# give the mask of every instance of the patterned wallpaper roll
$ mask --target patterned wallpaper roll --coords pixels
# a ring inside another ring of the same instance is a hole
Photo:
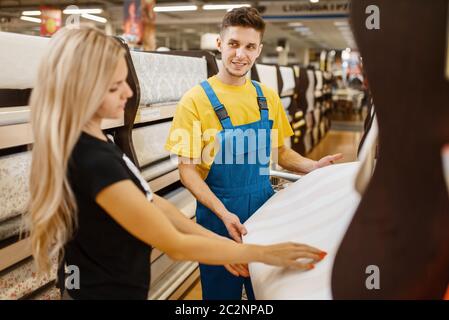
[[[29,173],[31,161],[31,152],[24,152],[0,157],[0,222],[17,215],[25,213],[27,209],[29,198]]]
[[[56,257],[53,261],[53,267],[49,275],[38,277],[36,268],[32,259],[30,259],[23,263],[19,263],[16,268],[12,268],[12,270],[0,276],[0,300],[13,300],[18,299],[36,290],[56,278],[57,261]]]
[[[133,142],[136,153],[139,163],[141,167],[148,164],[161,159],[165,157],[169,156],[169,152],[164,149],[164,146],[168,136],[171,125],[170,121],[138,128],[133,130],[132,135]]]
[[[32,300],[60,300],[60,298],[61,298],[59,289],[54,286],[51,286],[51,287],[45,290],[32,298]]]
[[[184,93],[207,78],[207,63],[205,58],[188,57],[144,52],[130,52],[139,81],[141,96],[140,105],[147,105],[164,102],[175,101],[179,101]]]
[[[284,108],[285,111],[286,109],[286,113],[290,105],[292,100],[290,97],[285,97],[287,98],[281,98],[281,102]],[[288,116],[288,113],[287,114]]]
[[[20,215],[15,217],[14,217],[4,221],[0,223],[0,241],[19,234],[22,223],[22,216]]]

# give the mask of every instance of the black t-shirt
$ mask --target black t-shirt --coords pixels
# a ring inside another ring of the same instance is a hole
[[[69,294],[73,299],[146,299],[148,294],[150,279],[150,261],[151,247],[133,236],[121,226],[105,211],[95,201],[97,194],[107,187],[117,182],[130,179],[146,196],[150,202],[153,197],[150,188],[130,159],[111,141],[106,142],[83,132],[80,137],[72,153],[69,164],[69,181],[76,198],[77,208],[78,226],[72,238],[65,246],[65,262],[67,266],[74,265],[79,268],[80,280],[80,289],[67,289]]]

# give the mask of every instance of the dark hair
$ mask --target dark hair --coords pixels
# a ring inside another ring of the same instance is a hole
[[[250,7],[239,7],[241,8],[236,8],[226,13],[224,17],[222,22],[220,34],[223,34],[224,30],[229,27],[234,26],[238,26],[252,28],[260,32],[261,40],[262,40],[265,29],[265,23],[259,13],[257,9]]]

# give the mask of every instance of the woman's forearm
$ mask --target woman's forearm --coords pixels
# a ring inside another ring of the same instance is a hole
[[[259,262],[263,262],[263,247],[256,245],[239,244],[233,241],[219,238],[212,238],[208,237],[206,241],[203,236],[195,235],[189,235],[183,234],[177,247],[176,253],[171,257],[178,260],[198,261],[201,263],[213,265],[222,265],[232,263],[237,263],[244,264],[255,261]]]
[[[190,219],[185,216],[178,208],[168,201],[161,197],[154,195],[154,204],[159,207],[166,216],[173,224],[177,230],[185,234],[199,235],[211,238],[222,238],[219,235],[204,228]]]

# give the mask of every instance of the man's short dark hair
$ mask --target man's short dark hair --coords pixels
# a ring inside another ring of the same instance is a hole
[[[224,30],[229,27],[234,26],[239,26],[243,27],[252,28],[260,32],[262,40],[265,29],[265,23],[259,13],[257,9],[250,7],[239,7],[241,8],[236,8],[226,13],[224,17],[222,22],[220,34],[223,35]]]

